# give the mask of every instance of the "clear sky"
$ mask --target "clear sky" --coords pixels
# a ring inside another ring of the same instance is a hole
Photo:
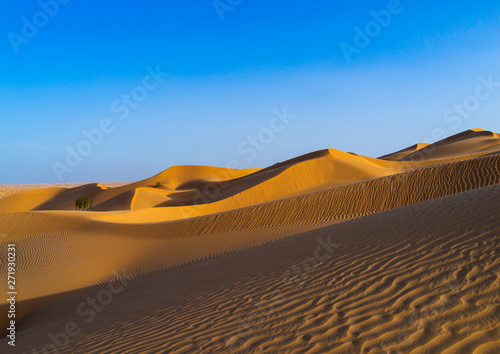
[[[262,167],[319,149],[332,148],[378,157],[421,141],[429,142],[474,127],[500,132],[500,4],[498,0],[480,1],[437,2],[428,0],[352,1],[302,0],[288,1],[238,0],[154,1],[41,0],[37,1],[3,1],[0,8],[0,183],[24,183],[132,181],[149,177],[173,165],[185,164],[242,167]]]

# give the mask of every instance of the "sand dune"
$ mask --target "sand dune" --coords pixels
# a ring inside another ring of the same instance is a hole
[[[60,333],[68,321],[76,322],[83,333],[71,338],[59,352],[78,353],[146,353],[217,352],[302,353],[403,352],[494,353],[500,351],[500,266],[498,246],[500,234],[500,135],[475,128],[430,145],[418,144],[377,159],[328,148],[262,169],[237,170],[199,166],[175,166],[145,180],[116,187],[95,183],[75,187],[31,190],[0,198],[1,274],[6,274],[6,241],[15,242],[18,255],[18,337],[15,352],[57,352],[50,335]],[[115,296],[91,316],[86,300],[104,291]],[[79,196],[89,196],[94,202],[93,211],[74,211],[74,200]],[[0,300],[2,312],[7,308],[6,300]],[[8,324],[2,316],[1,329]]]
[[[394,161],[397,161],[431,144],[423,143],[417,143],[417,144],[393,153],[379,157],[379,159]]]
[[[8,195],[14,194],[27,191],[34,190],[50,188],[71,188],[80,186],[85,183],[56,183],[54,184],[8,184],[0,185],[0,198],[4,197]],[[109,183],[102,183],[109,187],[117,187],[122,185],[129,184],[124,182],[113,182]]]
[[[498,152],[500,148],[500,135],[495,133],[476,128],[453,136],[424,147],[413,153],[405,156],[401,160],[429,160],[448,159],[452,157],[468,157],[487,154],[489,153]]]

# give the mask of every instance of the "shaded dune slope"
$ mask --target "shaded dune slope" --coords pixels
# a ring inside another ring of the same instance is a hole
[[[400,160],[405,157],[431,144],[423,143],[418,143],[414,145],[396,152],[379,157],[379,159],[385,160],[396,161]]]

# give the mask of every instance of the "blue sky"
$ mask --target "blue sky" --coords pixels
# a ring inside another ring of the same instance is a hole
[[[334,148],[376,157],[422,141],[428,142],[474,127],[500,132],[500,3],[496,1],[438,3],[424,0],[378,1],[311,1],[273,2],[257,0],[149,1],[43,0],[1,3],[0,11],[0,183],[22,183],[132,181],[149,177],[173,165],[183,164],[249,167],[262,167],[319,149]],[[103,124],[108,130],[94,136],[94,143],[81,132],[100,130]],[[276,120],[277,113],[282,115],[285,106],[289,121]],[[155,81],[150,71],[166,72]],[[354,49],[346,55],[342,48]]]

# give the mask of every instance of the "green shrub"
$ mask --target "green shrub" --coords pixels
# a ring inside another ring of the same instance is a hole
[[[75,204],[75,209],[84,211],[88,210],[90,211],[92,210],[93,202],[94,201],[90,200],[89,196],[87,196],[84,198],[83,198],[80,196],[76,199]]]
[[[157,188],[161,187],[161,182],[156,182],[155,188]]]
[[[78,197],[76,201],[75,202],[75,209],[79,210],[82,209],[83,203],[83,201],[81,197]]]

